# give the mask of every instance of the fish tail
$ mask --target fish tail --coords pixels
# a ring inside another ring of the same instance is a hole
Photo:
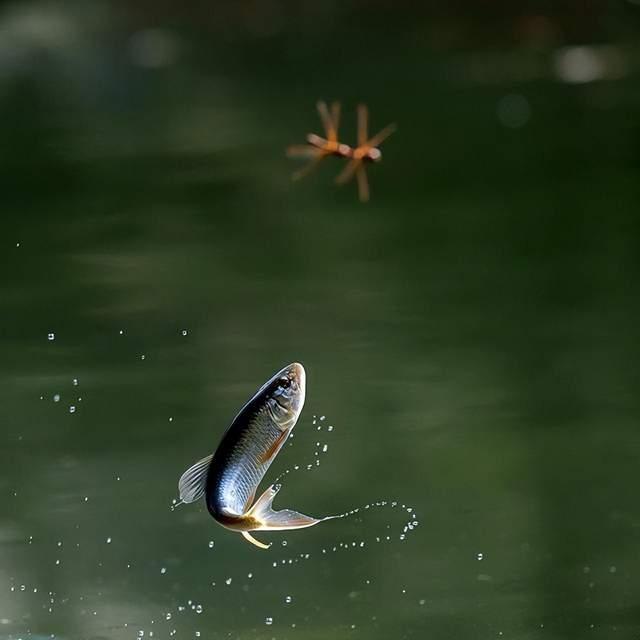
[[[273,500],[282,486],[280,485],[271,485],[255,502],[245,516],[254,520],[258,525],[250,530],[288,530],[304,528],[312,526],[322,521],[321,519],[317,519],[295,511],[287,509],[276,511],[272,509]]]

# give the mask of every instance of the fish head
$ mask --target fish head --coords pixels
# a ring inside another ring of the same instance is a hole
[[[304,405],[306,389],[306,373],[301,363],[293,363],[285,367],[272,378],[268,384],[267,393],[271,414],[280,427],[284,429],[289,428],[295,423]]]

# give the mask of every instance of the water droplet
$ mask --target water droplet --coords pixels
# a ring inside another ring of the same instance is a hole
[[[231,585],[232,581],[232,578],[230,577],[225,580],[226,585]]]
[[[322,448],[322,452],[325,453],[328,451],[328,445],[326,444],[324,444]]]
[[[47,338],[48,336],[48,340],[51,341],[55,340],[55,333],[51,332],[49,332]]]
[[[172,614],[169,612],[167,612],[165,616],[166,620],[170,620],[172,618]]]
[[[282,540],[281,544],[283,545],[281,546],[287,546],[288,543],[287,540]]]
[[[59,402],[61,397],[60,394],[55,394],[53,397],[53,401],[55,402]]]
[[[169,417],[168,421],[171,422],[173,421],[173,417]]]
[[[483,556],[484,557],[482,552],[478,553],[477,554],[477,560],[479,561],[483,560]]]
[[[617,569],[616,566],[610,566],[609,568],[609,572],[612,573],[616,573]]]
[[[183,337],[184,336],[187,336],[188,332],[186,329],[183,329],[181,333]]]
[[[163,567],[160,569],[160,573],[162,574],[166,574],[167,569],[165,568],[167,567]]]
[[[334,427],[331,425],[330,424],[327,428],[327,431],[331,432],[332,431]]]
[[[288,595],[285,598],[285,603],[290,604],[292,601],[292,596]]]
[[[320,417],[320,421],[324,421],[326,418],[327,417],[323,415],[321,416]]]
[[[145,360],[145,356],[146,357],[144,354],[140,356],[141,358],[141,360]]]
[[[266,617],[265,620],[265,624],[268,625],[272,625],[273,623],[273,618],[271,617]]]
[[[74,413],[76,412],[76,408],[75,405],[70,405],[69,408],[69,413]]]
[[[106,542],[106,544],[110,544],[112,542],[112,538],[111,537],[107,537]]]
[[[123,335],[124,334],[124,330],[120,329],[122,330],[119,330],[119,335]]]
[[[197,614],[201,614],[203,611],[203,606],[200,604],[198,604],[195,608],[195,610]]]
[[[250,579],[254,576],[253,575],[251,572],[247,574],[248,579]]]

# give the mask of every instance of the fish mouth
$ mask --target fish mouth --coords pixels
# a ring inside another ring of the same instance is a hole
[[[296,382],[298,386],[302,389],[304,389],[306,385],[306,373],[304,368],[302,364],[295,362],[287,367],[287,375],[291,380]]]

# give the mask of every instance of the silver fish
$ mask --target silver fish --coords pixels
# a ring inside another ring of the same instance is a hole
[[[263,549],[270,547],[250,535],[250,531],[299,529],[312,526],[327,518],[317,519],[288,509],[273,511],[272,503],[281,485],[271,485],[254,501],[259,484],[295,426],[304,404],[306,387],[306,375],[302,364],[293,363],[285,367],[264,384],[239,412],[223,436],[215,452],[196,463],[181,476],[178,485],[181,503],[192,503],[205,495],[208,511],[217,522],[228,529],[241,532],[245,539]]]

